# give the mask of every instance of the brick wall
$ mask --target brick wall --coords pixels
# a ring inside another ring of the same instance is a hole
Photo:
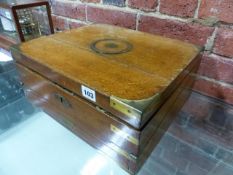
[[[51,0],[55,29],[62,30],[70,29],[93,23],[104,23],[116,25],[128,28],[165,36],[178,39],[205,46],[205,50],[203,53],[202,62],[197,76],[197,80],[194,89],[210,96],[221,99],[228,103],[233,104],[233,18],[233,0],[146,0],[63,0]]]

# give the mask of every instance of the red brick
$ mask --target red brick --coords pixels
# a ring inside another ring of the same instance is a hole
[[[205,27],[198,24],[184,23],[182,22],[165,19],[160,19],[155,17],[147,16],[142,16],[144,15],[140,16],[139,27],[137,28],[142,31],[165,36],[172,38],[183,40],[189,42],[200,45],[205,45],[207,39],[212,33],[214,29],[210,27]]]
[[[102,0],[103,5],[104,4],[117,6],[122,7],[126,6],[125,5],[125,0]]]
[[[214,83],[203,79],[199,79],[195,82],[194,89],[208,96],[210,96],[221,100],[227,103],[232,104],[233,104],[233,87],[229,86],[224,86],[217,83]]]
[[[154,175],[152,171],[150,171],[146,168],[145,167],[144,165],[139,172],[138,174],[145,175]]]
[[[214,154],[216,151],[218,147],[215,145],[217,143],[209,142],[208,140],[200,138],[197,138],[198,142],[197,140],[197,144],[196,146],[209,155],[214,155]],[[221,117],[220,115],[219,117]]]
[[[82,2],[95,3],[100,3],[100,0],[81,0]]]
[[[212,105],[207,101],[206,97],[201,96],[197,95],[195,94],[197,93],[192,93],[192,94],[186,102],[181,110],[185,113],[195,117],[196,119],[202,121],[200,120],[205,120],[206,116],[208,116],[208,115],[212,108]]]
[[[179,157],[175,151],[173,152],[165,150],[163,155],[163,159],[167,161],[167,162],[175,167],[180,170],[183,171],[187,168],[188,162],[187,160],[181,157]]]
[[[173,123],[168,130],[170,134],[183,141],[188,143],[194,147],[197,147],[208,153],[210,152],[206,148],[206,144],[211,147],[215,145],[220,145],[218,146],[223,147],[226,149],[232,150],[233,140],[232,136],[233,120],[233,111],[231,106],[216,100],[207,97],[195,92],[193,92],[189,99],[187,103],[190,103],[190,107],[187,111],[187,107],[185,107],[187,115],[191,115],[189,122],[188,127],[182,127],[176,123]],[[224,119],[226,115],[226,125],[222,128],[217,127],[210,122],[210,118],[214,115]],[[161,146],[163,149],[165,145],[170,145],[175,149],[179,147],[177,143],[175,148],[172,144],[162,144]],[[200,144],[199,139],[200,139],[206,142],[204,145]],[[220,108],[224,109],[220,112],[218,111],[219,107]],[[218,155],[218,159],[224,155]],[[165,147],[166,151],[168,149]]]
[[[68,2],[56,1],[53,5],[53,13],[57,15],[71,18],[76,19],[82,20],[86,20],[85,6],[84,4],[80,4],[72,2]]]
[[[196,134],[195,130],[193,130],[191,131],[185,128],[180,127],[180,126],[175,123],[174,123],[169,127],[168,132],[169,134],[170,132],[170,134],[178,139],[182,140],[182,141],[190,144],[194,146],[196,144],[196,140],[195,138],[197,134]],[[178,147],[179,147],[178,143],[177,146]]]
[[[62,31],[70,28],[68,26],[67,24],[67,20],[58,16],[54,16],[53,14],[52,18],[54,27],[57,31]]]
[[[224,162],[230,165],[232,165],[233,163],[233,154],[229,149],[229,151],[221,149],[220,148],[216,154],[217,155],[215,156]]]
[[[217,160],[208,156],[204,153],[195,148],[190,146],[183,143],[182,143],[177,147],[177,151],[176,153],[177,157],[179,157],[187,160],[194,164],[200,168],[205,170],[210,171],[216,166]],[[196,136],[195,139],[197,138]]]
[[[189,174],[190,175],[207,175],[208,173],[208,171],[204,170],[193,163],[191,163],[188,170]]]
[[[202,59],[198,73],[204,76],[211,78],[228,83],[233,84],[233,60],[231,59],[230,59],[215,55],[211,54],[213,55],[204,55],[202,58]]]
[[[193,148],[203,149],[203,146],[200,145],[197,138],[203,138],[201,139],[208,141],[206,142],[211,142],[215,144],[230,150],[232,149],[233,140],[231,134],[231,132],[217,128],[216,127],[211,125],[207,122],[208,118],[208,114],[202,119],[196,118],[196,116],[193,116],[192,119],[189,124],[189,127],[184,128],[174,123],[169,127],[168,132],[172,135],[178,139],[182,140],[182,142],[189,143],[187,144],[192,145]],[[177,148],[181,147],[177,143]],[[216,106],[211,106],[212,109]]]
[[[199,17],[202,18],[207,18],[213,16],[217,17],[220,21],[226,22],[229,23],[233,23],[233,1],[231,0],[202,0],[200,7],[199,13]]]
[[[100,23],[110,24],[128,28],[132,29],[136,29],[136,14],[135,14],[128,12],[118,11],[120,10],[107,9],[99,8],[88,6],[87,9],[87,17],[88,21]]]
[[[218,165],[214,170],[213,169],[211,174],[214,175],[232,175],[233,173],[233,168],[232,167],[227,165],[223,163],[222,163],[218,164]]]
[[[156,8],[157,4],[157,0],[129,0],[128,2],[128,6],[134,8],[140,9],[146,11],[154,11]]]
[[[83,26],[86,24],[74,21],[68,21],[69,28],[72,29],[78,28]]]
[[[214,52],[221,55],[231,57],[233,57],[233,48],[232,50],[233,42],[233,29],[219,29],[217,33],[217,35],[214,48]]]
[[[162,138],[159,143],[159,145],[160,146],[156,147],[155,151],[152,152],[152,158],[153,156],[155,160],[157,156],[158,158],[158,154],[159,156],[162,155],[163,155],[163,153],[165,150],[171,152],[175,152],[177,145],[177,139],[172,136],[169,134],[165,134]],[[157,152],[160,151],[160,153]],[[159,149],[161,150],[158,150]]]
[[[161,175],[169,175],[174,173],[176,169],[175,167],[166,161],[158,157],[155,157],[157,158],[153,161],[147,161],[146,164],[148,170],[152,172],[155,172],[156,169],[156,174]]]
[[[198,0],[175,0],[177,1],[171,0],[161,0],[160,3],[160,12],[163,13],[170,15],[178,16],[183,17],[193,17],[198,4]]]

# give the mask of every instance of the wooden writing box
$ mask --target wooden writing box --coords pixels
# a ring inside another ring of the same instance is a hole
[[[193,80],[189,75],[190,72],[195,72],[199,66],[200,60],[197,55],[200,51],[199,47],[186,43],[180,41],[152,35],[126,29],[105,25],[91,25],[85,27],[33,40],[14,47],[12,49],[13,56],[17,62],[18,68],[21,74],[22,80],[25,85],[25,92],[35,105],[40,106],[53,117],[89,143],[112,157],[116,160],[127,170],[132,173],[136,173],[152,149],[166,130],[175,113],[178,111],[189,94],[188,88],[192,86]]]

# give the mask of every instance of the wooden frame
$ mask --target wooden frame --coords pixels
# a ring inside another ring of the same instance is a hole
[[[48,1],[40,0],[27,1],[24,3],[21,2],[11,3],[11,0],[2,0],[4,1],[0,2],[0,7],[10,10],[12,14],[13,20],[15,24],[17,33],[18,33],[20,42],[24,42],[25,40],[22,30],[21,25],[20,25],[17,13],[17,10],[22,9],[34,7],[41,6],[46,6],[47,16],[48,14],[48,20],[50,28],[50,33],[52,34],[54,33],[54,29],[52,21],[51,11],[50,6]],[[15,44],[18,42],[11,39],[0,34],[0,37],[13,44]]]

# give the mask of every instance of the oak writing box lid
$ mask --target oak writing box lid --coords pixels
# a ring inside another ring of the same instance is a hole
[[[32,40],[22,44],[12,49],[14,56],[16,60],[52,81],[78,95],[82,96],[91,102],[96,104],[105,110],[114,114],[137,128],[142,126],[172,92],[182,80],[184,72],[190,71],[200,51],[200,47],[176,40],[113,26],[96,24],[87,26],[53,35]]]

